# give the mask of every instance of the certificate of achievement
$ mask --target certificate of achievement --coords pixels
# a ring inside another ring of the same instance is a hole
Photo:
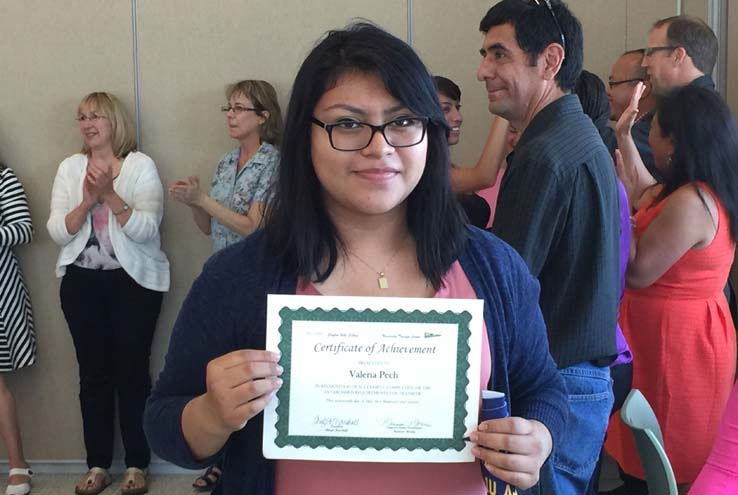
[[[283,384],[264,411],[263,451],[266,458],[374,462],[469,462],[474,460],[467,436],[477,427],[480,390],[480,370],[483,321],[483,301],[468,299],[442,299],[268,295],[266,350],[280,352]]]

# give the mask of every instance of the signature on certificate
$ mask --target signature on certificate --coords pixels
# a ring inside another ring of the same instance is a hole
[[[432,427],[432,425],[424,422],[417,418],[400,418],[402,419],[385,417],[379,421],[386,428],[394,430],[420,430]]]
[[[359,418],[344,418],[324,416],[316,415],[313,421],[313,424],[320,425],[324,427],[338,428],[348,426],[359,426]]]

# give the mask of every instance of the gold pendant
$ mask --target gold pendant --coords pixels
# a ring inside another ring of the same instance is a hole
[[[380,289],[388,289],[389,285],[388,286],[388,281],[383,272],[379,274],[380,275],[378,279],[378,284]]]

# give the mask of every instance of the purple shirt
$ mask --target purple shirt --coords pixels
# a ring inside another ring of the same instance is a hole
[[[621,181],[618,178],[620,222],[619,257],[620,295],[621,301],[625,285],[625,274],[629,257],[632,232],[631,228],[630,213],[630,207],[628,203],[627,194]],[[616,345],[618,353],[616,359],[611,363],[610,367],[632,362],[632,354],[622,332],[620,325],[616,323]]]

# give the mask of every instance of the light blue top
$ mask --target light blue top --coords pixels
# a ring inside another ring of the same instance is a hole
[[[240,171],[236,172],[241,148],[236,148],[222,157],[215,170],[210,192],[210,196],[220,204],[237,213],[246,215],[253,202],[267,202],[273,194],[272,185],[276,177],[275,173],[279,162],[280,154],[278,149],[271,144],[264,142],[260,146],[252,158],[246,162]],[[216,218],[211,218],[211,234],[214,252],[242,240],[243,236],[225,227]]]

